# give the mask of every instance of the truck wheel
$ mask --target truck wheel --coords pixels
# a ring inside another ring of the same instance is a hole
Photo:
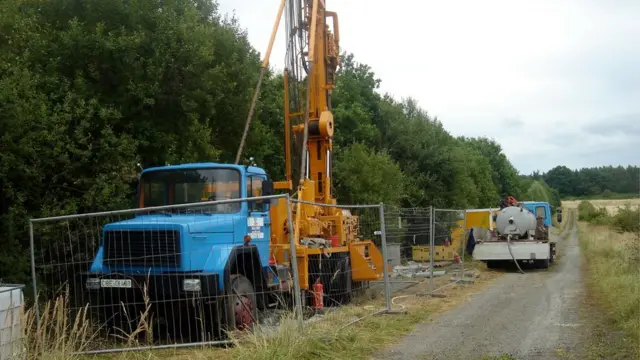
[[[548,269],[550,265],[550,261],[549,259],[545,259],[543,260],[536,260],[535,263],[535,267],[541,269]]]
[[[343,295],[341,301],[342,304],[347,304],[351,302],[353,295],[353,287],[352,272],[352,268],[350,262],[350,258],[348,255],[345,259],[345,263],[343,276],[344,280],[344,286],[345,286]]]
[[[251,329],[256,325],[258,317],[256,294],[253,285],[245,276],[237,274],[230,277],[230,287],[227,295],[229,300],[227,302],[227,312],[230,316],[227,316],[228,326],[231,330],[247,330]]]

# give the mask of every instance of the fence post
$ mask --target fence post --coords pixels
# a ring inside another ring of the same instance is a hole
[[[296,250],[297,248],[295,243],[292,216],[290,196],[287,194],[286,201],[287,199],[287,214],[289,233],[290,251],[290,263],[292,268],[294,284],[294,303],[297,321],[299,329],[302,330],[303,324],[302,306],[301,295],[301,291],[299,281],[299,273],[297,263],[297,255]]]
[[[386,311],[391,313],[391,295],[390,282],[388,270],[388,253],[386,243],[385,216],[384,218],[384,204],[380,202],[379,208],[380,224],[381,240],[383,263],[383,273],[384,279],[385,295]]]
[[[463,228],[462,235],[463,233],[463,238],[461,242],[462,249],[461,250],[461,256],[460,254],[461,259],[462,273],[464,277],[465,265],[465,260],[466,246],[466,242],[468,238],[467,225],[467,213],[466,209],[462,211],[464,215]]]
[[[40,331],[40,315],[38,303],[37,283],[36,276],[35,254],[34,233],[33,222],[30,218],[29,223],[30,251],[32,279],[32,284],[34,300],[35,318],[37,332],[39,337]]]
[[[434,262],[435,240],[435,214],[436,212],[434,207],[430,206],[431,211],[430,220],[430,268],[429,287],[429,291],[431,294],[434,290]]]

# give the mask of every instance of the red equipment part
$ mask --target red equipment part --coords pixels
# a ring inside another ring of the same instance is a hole
[[[518,202],[516,198],[512,196],[508,196],[506,199],[507,204],[511,206],[517,206]]]
[[[323,287],[322,282],[321,284],[319,280],[312,286],[313,292],[313,308],[317,310],[322,310],[324,306],[323,305]]]
[[[331,241],[331,246],[334,247],[339,247],[340,245],[340,237],[337,235],[332,235],[331,237],[330,235],[328,239]]]
[[[250,297],[246,295],[243,295],[236,298],[234,308],[236,327],[241,330],[248,329],[252,325],[254,321],[252,313],[253,307],[253,303]]]

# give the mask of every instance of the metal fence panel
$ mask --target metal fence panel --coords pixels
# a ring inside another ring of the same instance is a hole
[[[434,209],[434,228],[434,249],[432,253],[436,260],[448,260],[453,262],[450,272],[455,283],[464,280],[465,266],[464,262],[465,254],[466,241],[468,234],[466,216],[466,210],[460,209]]]
[[[387,231],[387,250],[390,255],[390,263],[392,270],[390,276],[391,287],[390,292],[394,294],[403,292],[409,288],[421,283],[432,276],[430,269],[434,269],[430,264],[428,255],[430,250],[432,210],[430,207],[424,208],[404,208],[388,206],[385,209],[385,220]]]
[[[295,316],[302,327],[304,319],[324,310],[351,303],[365,304],[366,316],[392,311],[393,299],[413,285],[425,284],[417,290],[429,295],[437,290],[433,279],[440,277],[438,286],[445,282],[442,274],[464,271],[465,212],[458,210],[386,207],[382,205],[330,205],[293,200],[287,195],[219,201],[37,219],[31,220],[32,263],[34,290],[38,295],[34,309],[37,328],[35,342],[29,342],[27,352],[47,352],[46,343],[63,334],[65,340],[55,342],[56,351],[94,353],[180,347],[228,342],[225,330],[246,330],[255,325],[276,327],[282,315]]]
[[[37,335],[43,344],[64,331],[69,342],[62,351],[92,353],[128,350],[150,346],[164,347],[220,343],[225,341],[225,330],[244,330],[256,324],[273,325],[290,309],[295,297],[292,284],[297,284],[285,267],[272,263],[270,257],[270,233],[290,233],[287,195],[209,202],[58,217],[32,220],[34,287],[39,297],[35,308],[40,310]],[[278,224],[269,220],[269,206],[283,206]],[[33,351],[44,351],[41,346]]]
[[[298,257],[298,261],[308,263],[308,274],[300,274],[307,312],[317,312],[319,303],[313,296],[319,293],[317,285],[322,284],[322,306],[329,308],[362,301],[371,295],[371,291],[376,291],[376,285],[384,287],[384,275],[388,270],[385,266],[387,253],[382,250],[386,240],[383,218],[384,210],[380,205],[330,205],[292,199],[293,219],[300,222],[299,230],[294,229],[298,243],[304,255]],[[298,217],[312,213],[323,218],[328,227],[319,227],[321,224]],[[387,301],[384,308],[378,311],[390,310],[390,303]]]
[[[459,282],[458,274],[464,269],[464,246],[466,234],[465,210],[425,208],[411,208],[385,207],[385,221],[387,228],[388,250],[392,269],[391,274],[391,294],[409,293],[432,294],[444,286]]]

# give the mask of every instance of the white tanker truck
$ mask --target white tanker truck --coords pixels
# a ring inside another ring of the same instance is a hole
[[[511,204],[503,208],[494,216],[496,236],[489,239],[477,239],[472,254],[473,258],[487,263],[488,267],[492,268],[497,267],[506,263],[515,262],[522,273],[519,264],[529,263],[538,268],[547,269],[556,258],[556,243],[550,239],[549,232],[551,225],[551,206],[545,202],[534,202],[528,201],[516,204]],[[561,213],[558,213],[558,221],[561,221]]]

